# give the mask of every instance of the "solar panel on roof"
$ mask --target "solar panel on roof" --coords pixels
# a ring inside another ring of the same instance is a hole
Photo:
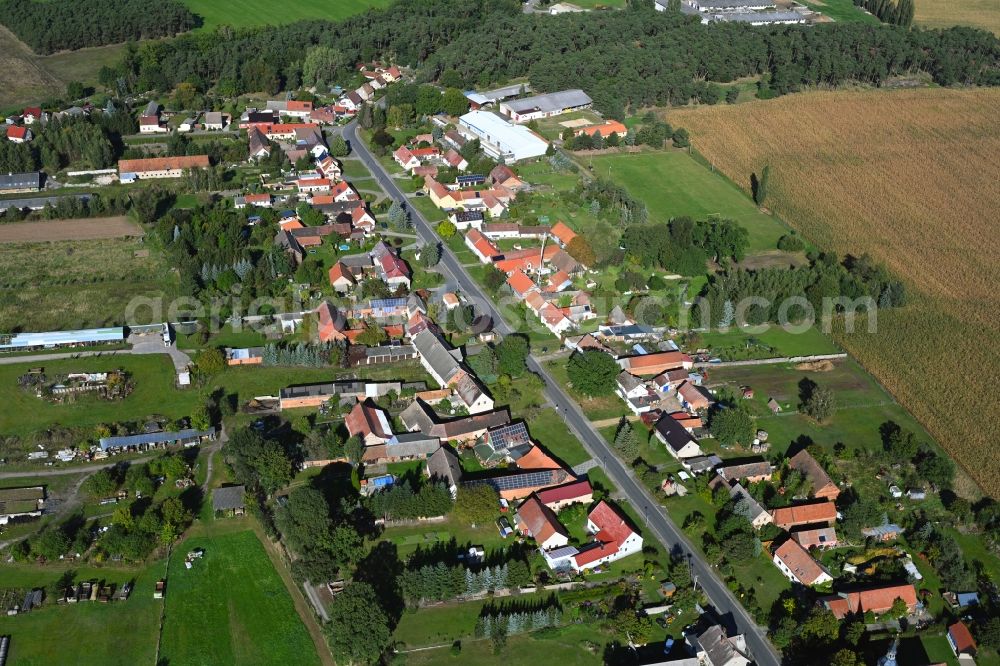
[[[482,481],[490,485],[500,492],[508,490],[514,490],[522,488],[548,485],[552,480],[552,470],[533,472],[522,474],[516,474],[486,479]]]

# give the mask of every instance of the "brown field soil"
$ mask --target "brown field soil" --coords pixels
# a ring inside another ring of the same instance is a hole
[[[0,225],[0,243],[22,243],[56,241],[107,239],[129,236],[142,236],[144,232],[134,223],[124,216],[117,217],[52,220],[44,220]]]
[[[831,372],[834,368],[834,364],[830,360],[806,362],[795,365],[795,370],[818,372]]]
[[[1000,412],[1000,402],[992,382],[1000,373],[1000,322],[996,315],[1000,302],[995,286],[1000,277],[1000,236],[995,231],[995,216],[1000,207],[1000,130],[994,113],[1000,102],[1000,89],[925,89],[898,91],[854,91],[802,93],[771,101],[672,111],[667,119],[692,131],[695,147],[743,188],[748,188],[750,174],[770,163],[771,175],[767,205],[819,246],[853,254],[869,252],[907,282],[911,300],[905,308],[879,312],[877,333],[844,332],[842,322],[834,324],[834,337],[866,366],[990,494],[1000,495],[1000,457],[993,452],[1000,430],[993,416]]]
[[[995,0],[916,0],[915,18],[914,23],[921,26],[941,28],[956,25],[962,25],[976,27],[991,31],[1000,35],[1000,4]]]

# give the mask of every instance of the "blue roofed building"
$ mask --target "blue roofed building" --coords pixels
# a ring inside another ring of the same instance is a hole
[[[75,346],[123,343],[126,339],[124,327],[111,327],[107,328],[32,333],[0,334],[0,351],[28,350]]]
[[[106,452],[130,449],[135,450],[143,450],[170,445],[194,446],[206,439],[214,439],[216,434],[214,429],[204,430],[186,429],[178,431],[146,433],[131,435],[100,438],[99,442],[100,448]]]

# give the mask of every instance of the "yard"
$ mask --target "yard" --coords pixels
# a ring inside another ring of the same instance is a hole
[[[688,348],[708,348],[712,354],[726,361],[738,360],[832,354],[840,351],[832,340],[814,327],[800,333],[787,330],[777,325],[771,325],[764,332],[752,333],[745,329],[732,328],[725,331],[705,331],[697,333],[697,337],[689,342]]]
[[[247,530],[223,535],[190,538],[175,547],[169,570],[160,660],[173,665],[213,663],[281,663],[320,664],[313,641],[298,615],[286,588],[253,531]],[[184,568],[184,554],[196,548],[204,548],[204,556],[194,562],[190,570]]]
[[[754,390],[754,397],[745,402],[757,417],[757,426],[769,432],[769,440],[780,452],[803,435],[832,453],[834,444],[843,443],[850,449],[868,449],[881,446],[878,427],[889,420],[916,432],[925,441],[931,441],[918,423],[852,359],[822,365],[823,370],[812,371],[789,365],[772,365],[709,369],[706,383],[714,388],[725,384],[735,391],[740,386],[748,386]],[[824,425],[796,411],[799,401],[799,382],[804,379],[811,380],[821,387],[833,389],[836,401],[834,416]],[[772,397],[781,405],[782,412],[774,416],[765,404]]]
[[[11,635],[8,663],[29,666],[40,666],[58,663],[72,663],[80,666],[121,664],[154,663],[162,602],[152,598],[153,583],[163,575],[164,564],[161,560],[142,570],[111,568],[80,568],[75,571],[75,581],[98,579],[119,585],[134,580],[134,589],[128,601],[105,604],[94,602],[59,605],[51,598],[47,598],[42,608],[14,617],[0,616],[0,635]],[[0,571],[4,586],[43,587],[59,579],[67,567],[60,564],[44,568],[4,564]],[[108,631],[108,627],[116,627],[121,630]]]
[[[636,154],[613,154],[581,159],[586,164],[591,165],[595,176],[609,177],[627,188],[631,194],[646,203],[652,221],[665,221],[678,216],[690,216],[696,219],[705,219],[717,217],[733,219],[747,229],[750,235],[748,252],[752,253],[775,249],[779,237],[787,232],[786,228],[775,218],[760,212],[752,201],[731,182],[720,174],[714,173],[686,153],[678,150],[648,151]]]
[[[571,433],[563,420],[554,410],[548,408],[535,412],[528,420],[528,425],[532,438],[541,445],[544,449],[569,466],[574,466],[586,461],[591,457],[584,448],[576,436]]]

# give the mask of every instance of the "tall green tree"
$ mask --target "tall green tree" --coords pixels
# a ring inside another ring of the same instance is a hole
[[[332,649],[336,656],[348,663],[373,664],[377,661],[387,646],[391,637],[390,620],[372,586],[364,582],[353,582],[348,584],[342,592],[334,597],[328,612],[330,619],[327,634]]]

